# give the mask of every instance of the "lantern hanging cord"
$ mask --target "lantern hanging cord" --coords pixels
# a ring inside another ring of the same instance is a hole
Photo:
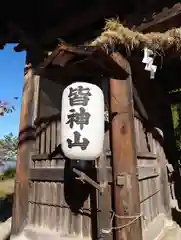
[[[131,220],[126,224],[119,226],[115,227],[111,227],[109,229],[103,229],[101,230],[101,234],[109,234],[113,231],[111,230],[115,230],[122,229],[131,225],[136,222],[140,217],[141,219],[142,214],[133,216],[120,216],[116,214],[114,213],[116,212],[114,212],[111,219],[110,224],[110,226],[111,226],[113,221],[114,217],[116,217],[120,219],[133,219]]]

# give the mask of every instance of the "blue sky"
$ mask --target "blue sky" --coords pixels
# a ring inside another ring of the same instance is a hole
[[[4,100],[15,106],[16,110],[16,111],[11,114],[4,116],[5,117],[0,117],[0,138],[5,135],[11,132],[16,135],[18,135],[20,117],[21,103],[22,92],[24,77],[25,52],[16,53],[13,49],[13,45],[5,45],[7,46],[3,49],[5,50],[0,50],[0,100]],[[19,99],[14,101],[14,97],[19,97]]]

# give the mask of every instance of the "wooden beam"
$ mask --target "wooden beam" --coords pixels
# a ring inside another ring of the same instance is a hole
[[[94,59],[94,62],[100,65],[103,70],[107,71],[108,75],[108,77],[110,73],[112,77],[113,76],[119,78],[126,78],[129,74],[122,65],[120,68],[120,63],[115,62],[114,59],[107,54],[106,53],[105,51],[100,48],[97,49],[99,50],[94,51],[92,55]]]
[[[33,109],[34,87],[34,77],[33,70],[29,69],[24,78],[24,85],[22,101],[20,121],[19,139],[19,143],[17,160],[16,169],[15,192],[13,208],[12,229],[12,234],[15,235],[19,234],[23,229],[26,223],[26,220],[28,208],[28,172],[29,164],[31,157],[31,153],[33,150],[33,145],[35,141],[35,131],[33,125],[33,117],[34,112]],[[29,61],[29,52],[27,55],[27,61]]]
[[[108,54],[99,47],[87,46],[76,46],[74,47],[66,44],[62,44],[57,47],[47,59],[37,68],[36,73],[39,74],[45,74],[54,71],[59,70],[59,75],[57,72],[57,75],[62,77],[71,79],[73,77],[81,75],[94,75],[95,77],[96,72],[105,77],[109,77],[111,76],[119,78],[123,78],[127,77],[128,73],[124,70],[114,61],[112,59]],[[48,69],[46,72],[46,67]]]
[[[89,56],[93,54],[93,52],[94,52],[99,48],[95,46],[88,46],[84,45],[74,46],[66,44],[61,44],[59,47],[61,51],[62,51],[74,54],[75,55]]]
[[[59,181],[64,181],[64,168],[34,168],[30,169],[30,172],[29,179],[33,181],[54,181],[52,182]]]
[[[152,20],[146,22],[142,21],[142,23],[138,26],[134,26],[134,28],[138,31],[143,32],[160,31],[164,31],[168,29],[169,27],[169,22],[171,22],[172,28],[178,26],[180,26],[181,20],[181,3],[178,3],[173,6],[174,7],[168,8],[163,8],[163,10],[157,14],[154,15]],[[133,18],[132,23],[134,23],[134,16]],[[136,14],[135,15],[136,17]]]
[[[51,154],[38,154],[36,155],[32,155],[32,160],[35,161],[39,161],[53,159],[59,159],[63,160],[64,158],[61,154],[57,154],[57,155],[53,157],[49,155]]]
[[[157,159],[157,155],[153,153],[149,152],[144,152],[146,153],[142,152],[137,152],[137,158],[140,159],[155,160]]]
[[[115,117],[112,120],[112,150],[113,158],[112,162],[113,168],[114,194],[114,200],[115,214],[121,216],[121,218],[115,218],[115,222],[117,230],[115,232],[115,240],[121,239],[125,240],[127,239],[132,240],[136,239],[141,240],[142,238],[141,230],[140,209],[139,188],[137,174],[137,164],[136,147],[134,131],[134,123],[133,102],[132,85],[131,72],[129,63],[118,53],[114,53],[112,56],[114,60],[130,74],[127,79],[110,79],[110,93],[111,111],[113,115],[117,113]],[[134,223],[129,225],[129,229],[128,227],[123,228],[120,227],[130,222],[130,219],[126,219],[126,216],[138,216],[137,218],[133,218],[132,220],[136,219]],[[124,178],[124,186],[117,185],[117,178],[120,176]]]
[[[29,179],[33,181],[64,181],[64,168],[31,168],[30,171],[29,175]],[[107,168],[108,176],[108,182],[111,183],[112,181],[112,175],[111,168]],[[97,173],[97,180],[99,183],[100,179],[99,169],[96,169]],[[73,171],[72,174],[74,175]]]
[[[66,63],[69,60],[75,56],[78,55],[88,56],[93,53],[93,51],[98,48],[92,47],[88,47],[84,46],[74,47],[70,45],[66,44],[60,44],[60,45],[56,47],[50,55],[38,66],[36,70],[36,74],[40,75],[50,64],[54,64],[54,65],[63,67]],[[61,63],[63,62],[64,64]]]
[[[37,75],[39,75],[44,71],[47,66],[48,68],[48,66],[53,60],[60,52],[61,51],[59,47],[59,46],[49,55],[51,56],[49,56],[39,65],[35,71]]]
[[[158,166],[156,163],[155,165],[145,166],[144,165],[142,166],[143,165],[139,166],[139,165],[137,166],[138,174],[138,180],[141,181],[141,180],[155,177],[159,176],[158,167]]]

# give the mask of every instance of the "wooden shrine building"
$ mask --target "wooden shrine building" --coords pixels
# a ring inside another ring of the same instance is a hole
[[[12,226],[12,236],[17,237],[23,233],[28,239],[35,239],[40,235],[47,239],[94,239],[154,240],[165,228],[168,220],[174,220],[172,208],[175,202],[174,210],[179,212],[181,196],[178,186],[180,180],[179,169],[179,155],[176,148],[172,121],[171,104],[181,102],[180,92],[170,94],[174,90],[181,88],[180,74],[181,32],[180,28],[169,30],[181,26],[181,4],[171,0],[163,1],[147,0],[143,2],[130,0],[121,3],[117,0],[79,1],[59,1],[55,0],[46,3],[32,1],[24,6],[14,1],[9,11],[9,6],[3,3],[4,10],[0,18],[0,44],[2,48],[7,43],[18,43],[14,51],[27,51],[20,126],[18,159],[17,163]],[[105,120],[104,150],[100,158],[88,164],[72,161],[64,156],[61,149],[60,129],[61,123],[61,102],[62,92],[65,87],[75,81],[86,81],[97,85],[103,90],[105,102],[105,110],[108,116]],[[150,80],[150,72],[145,70],[145,65],[142,61],[145,46],[154,52],[154,63],[157,67],[154,78]],[[119,20],[108,20],[104,29],[105,19],[119,18]]]

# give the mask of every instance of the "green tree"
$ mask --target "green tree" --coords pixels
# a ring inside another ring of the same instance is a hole
[[[12,159],[16,160],[18,148],[18,137],[13,135],[14,134],[10,133],[9,134],[3,137],[0,141],[0,147],[6,150],[5,153],[5,159]]]

